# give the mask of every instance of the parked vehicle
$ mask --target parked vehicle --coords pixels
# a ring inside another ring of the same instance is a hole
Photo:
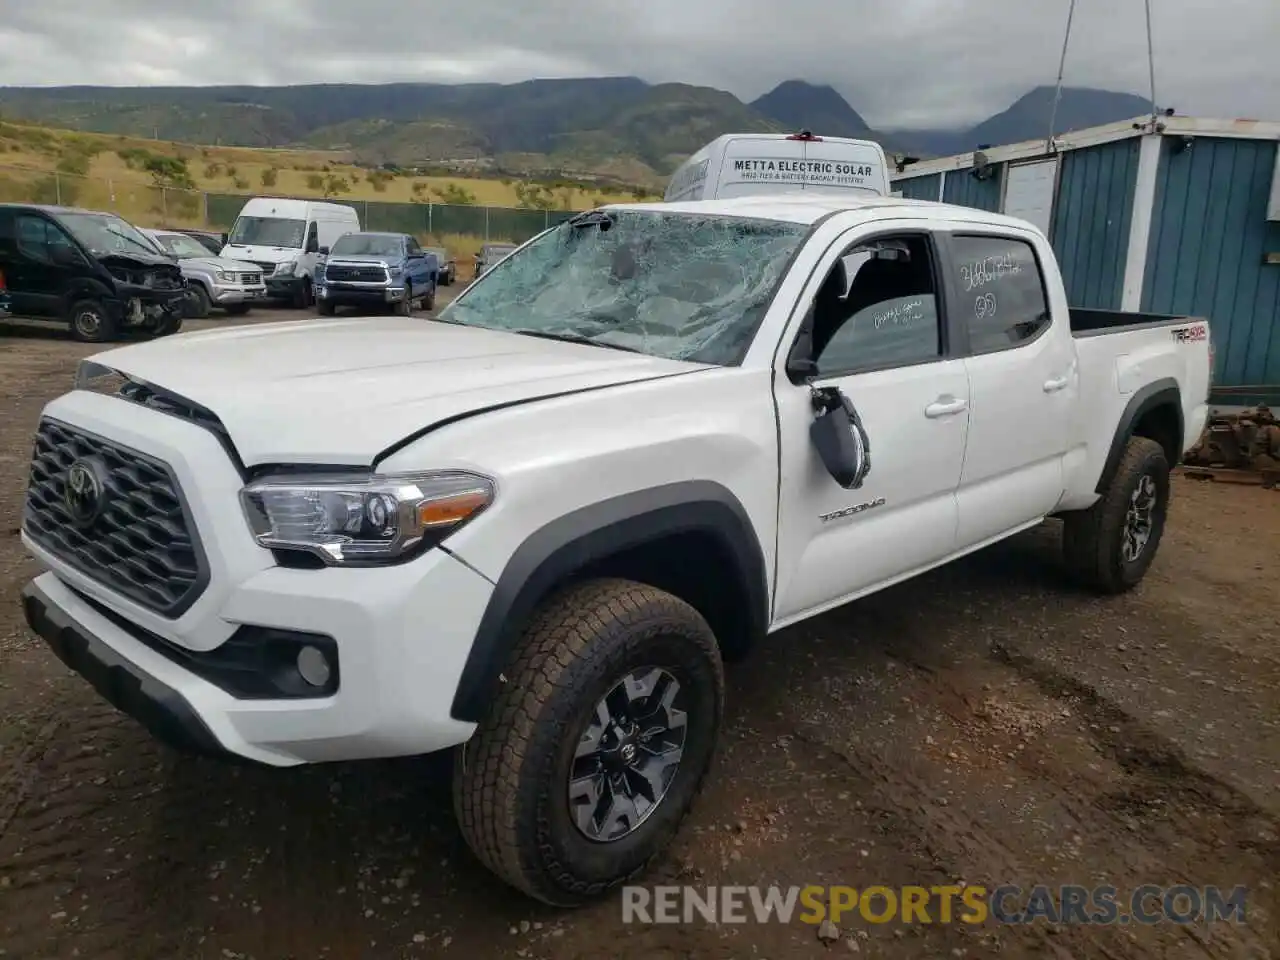
[[[743,656],[766,635],[940,565],[1055,516],[1064,519],[1067,568],[1099,593],[1122,593],[1142,580],[1160,544],[1170,497],[1169,470],[1205,424],[1211,363],[1208,322],[1197,319],[1070,309],[1052,246],[1030,223],[975,209],[888,199],[757,197],[701,203],[614,205],[578,216],[529,242],[430,320],[287,325],[205,334],[178,347],[157,342],[100,353],[81,364],[78,386],[125,379],[116,399],[80,390],[50,402],[39,425],[21,536],[45,570],[23,592],[27,620],[67,664],[162,737],[275,766],[415,754],[457,746],[453,794],[463,833],[481,861],[516,888],[552,904],[577,904],[635,876],[676,832],[710,767],[724,713],[723,659]],[[148,499],[115,482],[116,473],[146,470]],[[146,535],[116,536],[126,518]]]
[[[387,309],[408,315],[419,301],[425,310],[434,310],[439,264],[435,254],[423,250],[416,239],[409,234],[362,232],[346,234],[338,239],[331,250],[321,249],[325,261],[318,274],[316,288],[318,311],[328,317],[340,306]]]
[[[887,159],[881,146],[874,141],[816,136],[806,131],[793,135],[755,133],[722,135],[692,155],[672,176],[663,199],[669,202],[718,199],[789,192],[832,193],[853,198],[890,195]]]
[[[175,258],[187,283],[190,317],[200,319],[207,318],[214,307],[222,308],[230,315],[245,315],[254,303],[263,303],[267,297],[261,267],[251,262],[231,260],[210,255],[206,247],[190,236],[179,232],[158,230],[142,230],[144,234],[159,246],[162,251]]]
[[[474,279],[478,279],[485,273],[516,250],[519,245],[508,243],[487,243],[482,246],[476,259]]]
[[[162,254],[138,229],[113,214],[61,207],[20,204],[0,204],[0,272],[4,273],[14,315],[67,323],[76,339],[95,342],[114,340],[129,331],[157,337],[180,330],[186,286],[176,261]]]
[[[295,307],[304,308],[314,304],[313,280],[320,248],[332,246],[342,234],[361,230],[355,208],[342,204],[294,199],[254,198],[246,202],[233,225],[221,254],[224,258],[254,262],[262,268],[269,298],[289,300]]]
[[[451,286],[456,281],[457,273],[457,265],[456,258],[451,256],[445,248],[439,247],[426,247],[424,251],[435,255],[440,265],[438,280],[440,286]]]
[[[193,238],[208,250],[212,256],[219,256],[227,241],[228,234],[224,232],[217,232],[178,227],[160,227],[164,231],[184,234]]]

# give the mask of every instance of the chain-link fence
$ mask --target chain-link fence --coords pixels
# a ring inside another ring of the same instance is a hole
[[[180,226],[227,230],[251,194],[229,194],[187,190],[0,165],[0,202],[25,202],[73,206],[111,211],[140,226]],[[328,200],[355,207],[363,229],[410,233],[430,243],[441,243],[447,238],[469,238],[474,246],[482,242],[521,242],[573,215],[573,211],[561,211],[422,202],[402,203],[332,197]]]

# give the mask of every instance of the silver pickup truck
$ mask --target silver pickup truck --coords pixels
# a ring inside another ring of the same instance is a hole
[[[215,256],[201,243],[187,234],[163,230],[143,230],[145,234],[164,252],[177,259],[189,291],[188,316],[194,319],[207,318],[214,307],[223,308],[229,315],[243,315],[256,303],[265,302],[267,294],[261,267],[254,263]]]

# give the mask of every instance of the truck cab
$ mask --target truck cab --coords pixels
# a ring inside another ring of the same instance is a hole
[[[725,134],[700,149],[676,170],[669,183],[664,198],[668,202],[705,200],[785,193],[826,193],[853,198],[890,195],[887,161],[882,147],[874,141],[818,136],[804,130],[795,134]]]

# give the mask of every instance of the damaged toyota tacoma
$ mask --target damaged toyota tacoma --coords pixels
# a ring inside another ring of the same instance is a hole
[[[20,204],[0,204],[0,265],[14,316],[67,323],[76,339],[92,342],[116,340],[127,334],[157,338],[180,330],[187,290],[179,265],[132,225],[113,214],[71,208]]]
[[[964,555],[1055,516],[1063,520],[1067,568],[1084,584],[1111,595],[1136,586],[1154,560],[1169,509],[1170,469],[1204,426],[1211,362],[1206,320],[1070,309],[1051,245],[1034,225],[988,212],[914,201],[803,196],[601,207],[542,233],[495,266],[435,318],[323,319],[192,334],[103,352],[82,363],[74,390],[48,404],[38,425],[22,528],[23,542],[45,570],[23,592],[26,620],[64,662],[157,735],[183,747],[278,766],[456,750],[452,787],[462,831],[479,859],[512,886],[551,904],[580,904],[635,876],[672,838],[709,771],[725,712],[723,661],[742,656],[769,634]]]

